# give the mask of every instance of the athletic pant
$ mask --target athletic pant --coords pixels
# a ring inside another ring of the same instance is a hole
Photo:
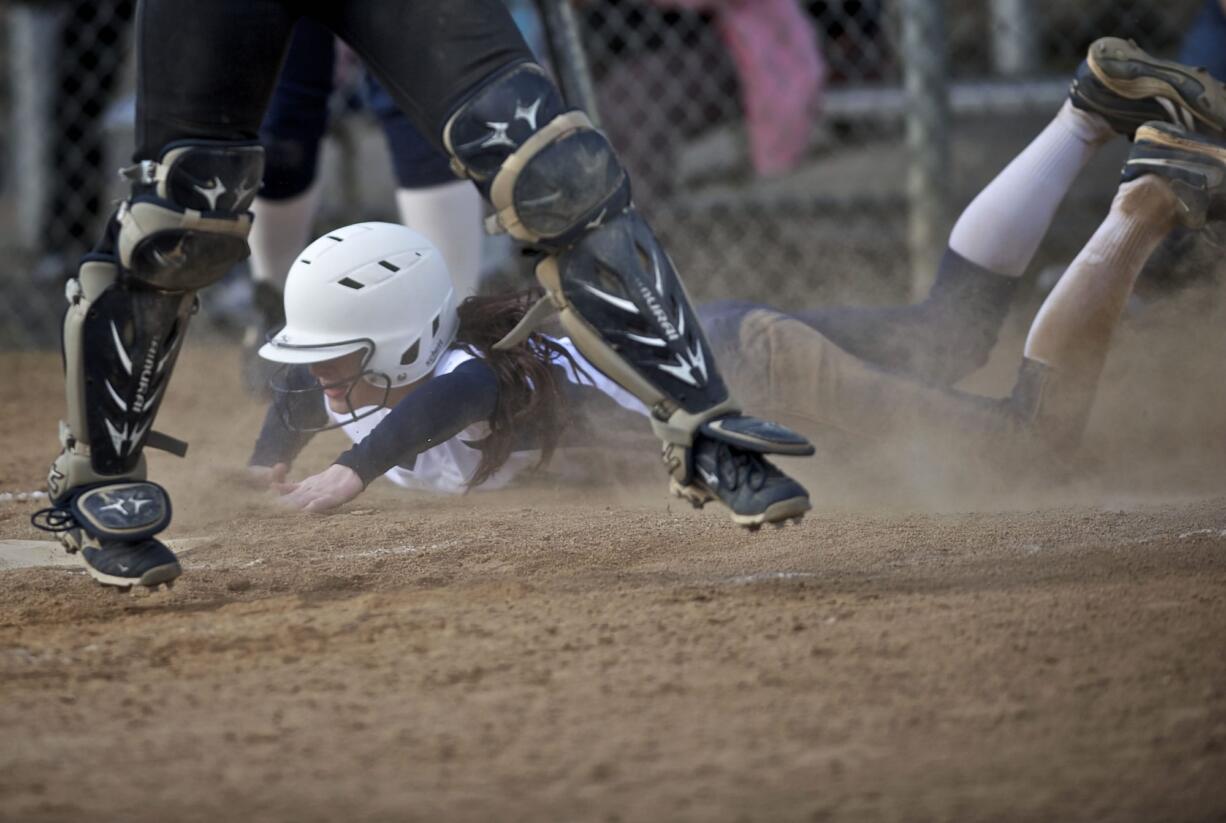
[[[1223,9],[1219,0],[1204,0],[1202,9],[1187,32],[1178,57],[1179,62],[1195,66],[1204,66],[1219,82],[1226,82],[1226,13]]]
[[[881,439],[918,433],[959,445],[1022,444],[1033,435],[1030,425],[1009,400],[987,398],[890,371],[847,352],[803,319],[750,303],[729,301],[703,306],[698,312],[714,353],[733,392],[745,402],[749,412],[776,419],[814,437],[831,428],[854,436]]]
[[[335,68],[335,38],[331,31],[313,20],[302,19],[296,25],[277,84],[260,130],[260,139],[266,150],[265,176],[261,196],[274,200],[292,198],[306,191],[315,180],[321,144],[327,128]],[[447,156],[432,144],[412,125],[376,80],[367,75],[366,104],[379,120],[385,133],[398,188],[424,188],[456,181]]]
[[[140,65],[137,94],[137,160],[155,159],[169,142],[186,139],[256,140],[295,24],[301,17],[314,20],[342,38],[357,53],[417,129],[441,152],[442,133],[449,115],[483,80],[509,65],[534,59],[502,0],[234,0],[140,0],[136,32]]]

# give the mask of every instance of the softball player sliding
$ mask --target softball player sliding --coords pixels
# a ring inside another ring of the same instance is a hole
[[[865,436],[881,436],[916,427],[984,443],[1005,437],[1063,447],[1075,445],[1085,425],[1113,330],[1144,262],[1175,225],[1195,230],[1226,215],[1226,90],[1202,71],[1151,58],[1131,43],[1107,37],[1095,43],[1073,82],[1069,99],[1042,133],[987,186],[958,219],[931,294],[917,305],[874,309],[833,308],[786,314],[748,303],[722,303],[699,310],[709,340],[736,390],[755,411],[783,418],[801,428],[830,427]],[[269,359],[300,366],[277,391],[282,400],[269,415],[252,459],[253,472],[276,485],[292,505],[320,511],[350,500],[381,473],[400,485],[446,491],[504,483],[524,467],[546,459],[584,408],[580,386],[601,403],[644,413],[643,405],[598,374],[565,340],[536,335],[508,352],[492,345],[521,319],[527,303],[519,297],[469,300],[455,311],[447,273],[431,249],[405,229],[369,224],[341,230],[312,244],[293,267],[285,302],[289,325],[260,352]],[[1135,141],[1109,214],[1049,296],[1031,326],[1017,383],[1010,397],[999,400],[959,392],[951,385],[987,360],[1014,290],[1067,191],[1094,152],[1118,133]],[[297,483],[284,483],[287,468],[311,429],[342,425],[356,444],[324,472]],[[762,484],[770,464],[739,477],[730,471],[736,460],[699,457],[696,469],[707,485]]]
[[[290,268],[285,298],[287,325],[260,350],[261,357],[287,366],[273,379],[274,398],[251,459],[253,475],[276,485],[290,503],[315,512],[349,501],[380,475],[403,487],[447,493],[463,492],[471,486],[501,487],[523,470],[545,462],[558,446],[570,441],[592,446],[593,429],[618,420],[639,426],[647,408],[585,361],[568,339],[536,334],[507,352],[493,348],[524,316],[525,295],[468,298],[457,308],[455,289],[443,257],[427,239],[402,225],[366,223],[338,229],[309,245]],[[340,427],[356,444],[322,473],[293,484],[283,482],[291,463],[315,431]]]

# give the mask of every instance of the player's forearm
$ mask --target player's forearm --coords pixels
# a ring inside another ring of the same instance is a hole
[[[272,467],[280,462],[289,466],[317,431],[327,424],[327,415],[319,392],[305,390],[315,388],[319,385],[306,366],[294,366],[286,373],[277,390],[282,396],[278,402],[269,405],[248,466]],[[287,425],[286,419],[294,421],[294,429]]]
[[[366,485],[395,466],[409,463],[419,454],[452,438],[473,424],[489,419],[494,413],[498,396],[497,379],[492,369],[482,361],[472,359],[455,371],[432,379],[397,404],[367,437],[341,455],[334,463],[353,469]]]
[[[290,466],[301,451],[313,436],[313,432],[294,431],[286,426],[276,408],[271,404],[266,413],[264,422],[248,463],[249,466],[272,467],[280,463]]]

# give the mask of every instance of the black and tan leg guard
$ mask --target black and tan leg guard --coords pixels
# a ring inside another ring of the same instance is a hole
[[[548,296],[501,345],[517,345],[544,316],[555,309],[576,346],[590,362],[641,400],[651,411],[653,428],[664,442],[664,460],[672,476],[674,492],[698,504],[717,497],[733,509],[735,520],[749,527],[799,517],[809,506],[806,491],[760,457],[764,454],[807,455],[814,451],[804,438],[781,426],[744,416],[726,387],[681,281],[655,235],[631,202],[629,181],[609,142],[581,111],[566,110],[559,94],[537,65],[522,64],[488,82],[450,118],[443,136],[457,172],[473,179],[495,207],[491,225],[547,253],[536,269]]]
[[[170,503],[161,487],[145,481],[144,446],[160,448],[183,455],[186,444],[151,430],[196,303],[194,291],[217,280],[247,254],[246,237],[251,225],[250,205],[262,175],[262,150],[255,144],[196,142],[171,145],[158,161],[147,161],[127,171],[134,190],[112,218],[102,250],[86,257],[65,291],[69,302],[62,331],[68,416],[61,424],[62,452],[52,465],[47,482],[53,507],[41,514],[36,524],[57,532],[69,551],[81,550],[92,575],[102,583],[119,586],[167,582],[179,573],[173,554],[152,537],[169,523]]]

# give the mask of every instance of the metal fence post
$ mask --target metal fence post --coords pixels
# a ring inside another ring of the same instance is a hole
[[[906,139],[910,160],[907,179],[908,217],[908,245],[912,276],[912,294],[916,299],[925,295],[935,276],[936,265],[945,243],[949,194],[949,102],[946,66],[947,43],[943,0],[901,0],[902,55],[905,93],[907,98]]]
[[[587,113],[596,126],[600,127],[600,119],[592,77],[578,22],[570,0],[538,0],[551,56],[564,96],[568,102],[581,108]]]
[[[8,171],[12,176],[17,213],[18,245],[25,250],[39,250],[49,198],[47,180],[52,168],[50,152],[55,84],[60,25],[64,15],[57,7],[14,5],[8,10],[8,69],[12,107],[9,118],[13,148]]]
[[[1021,77],[1033,74],[1038,68],[1038,36],[1035,3],[1031,0],[991,0],[989,5],[993,68],[998,74],[1008,77]]]

